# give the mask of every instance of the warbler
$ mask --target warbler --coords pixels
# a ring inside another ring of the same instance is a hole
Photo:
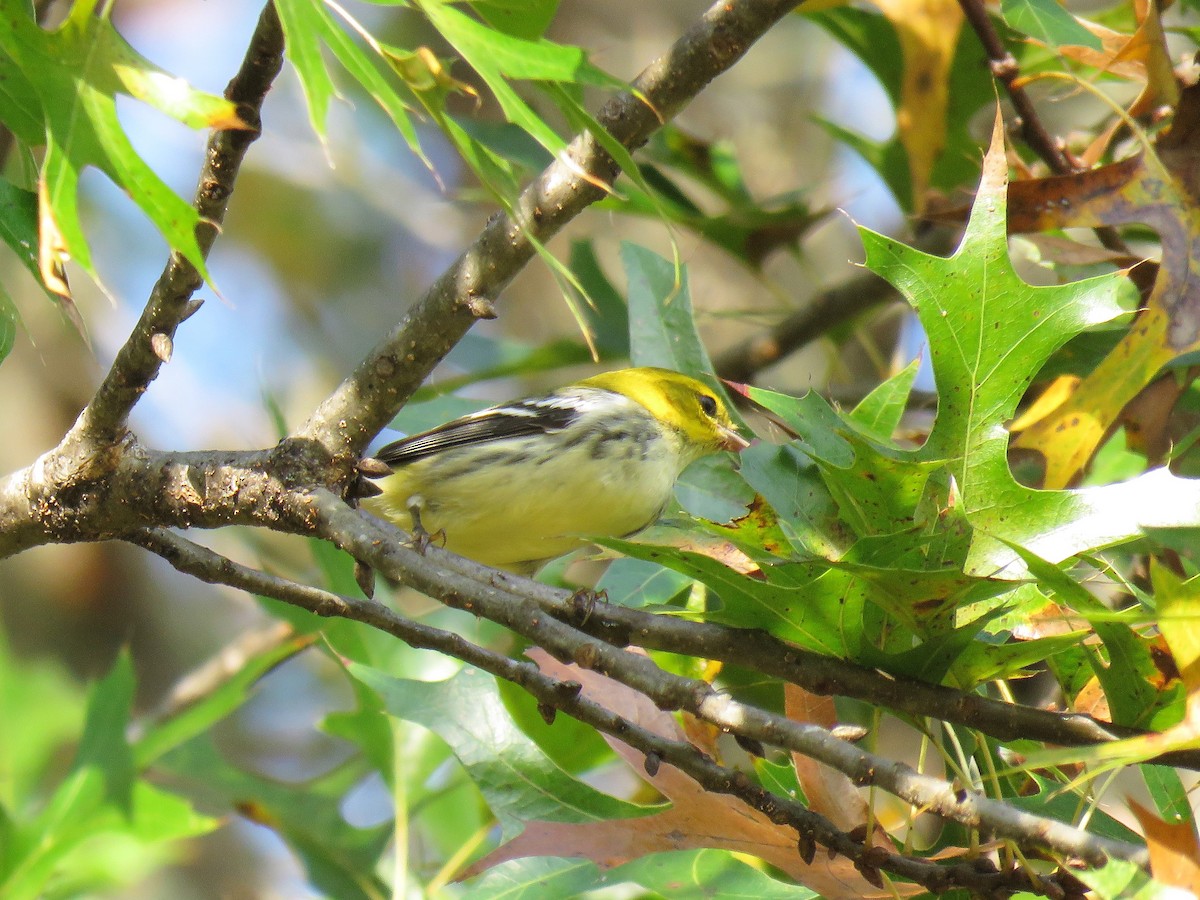
[[[677,476],[695,459],[724,450],[739,452],[749,444],[736,430],[722,401],[712,389],[694,378],[666,369],[642,367],[599,374],[548,393],[488,408],[385,446],[373,456],[390,466],[393,472],[378,481],[381,494],[364,505],[413,533],[444,537],[446,549],[491,566],[529,574],[546,561],[585,544],[590,536],[630,536],[655,522],[669,502]]]

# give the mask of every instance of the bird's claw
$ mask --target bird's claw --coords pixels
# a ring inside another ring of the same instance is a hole
[[[568,600],[581,626],[586,623],[593,612],[598,602],[608,603],[607,591],[603,590],[598,592],[587,588],[582,588],[575,591]]]
[[[407,546],[416,552],[421,555],[425,555],[428,548],[437,539],[438,535],[431,535],[423,530],[412,533],[410,541],[405,542]],[[442,536],[442,543],[444,546],[444,532],[437,533]]]

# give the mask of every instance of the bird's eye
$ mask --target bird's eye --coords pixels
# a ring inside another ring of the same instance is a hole
[[[717,415],[717,402],[714,397],[704,394],[699,394],[698,399],[701,410],[707,415],[711,417]]]

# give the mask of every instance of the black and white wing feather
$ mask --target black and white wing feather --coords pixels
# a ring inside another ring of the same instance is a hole
[[[551,395],[547,397],[529,399],[486,409],[451,421],[428,431],[403,438],[384,447],[373,456],[394,467],[409,465],[419,460],[453,449],[478,446],[519,437],[557,432],[569,427],[582,414],[579,405],[567,398]]]

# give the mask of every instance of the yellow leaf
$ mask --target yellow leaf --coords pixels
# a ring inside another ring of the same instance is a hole
[[[914,209],[918,214],[924,210],[932,170],[944,148],[946,140],[946,115],[949,97],[948,76],[953,60],[963,16],[958,0],[872,0],[895,28],[900,43],[904,65],[900,107],[895,113],[901,142],[907,153],[913,188]]]
[[[1025,412],[1012,422],[1009,430],[1016,431],[1023,431],[1047,416],[1068,399],[1075,390],[1081,380],[1078,376],[1070,375],[1063,375],[1054,380]]]

